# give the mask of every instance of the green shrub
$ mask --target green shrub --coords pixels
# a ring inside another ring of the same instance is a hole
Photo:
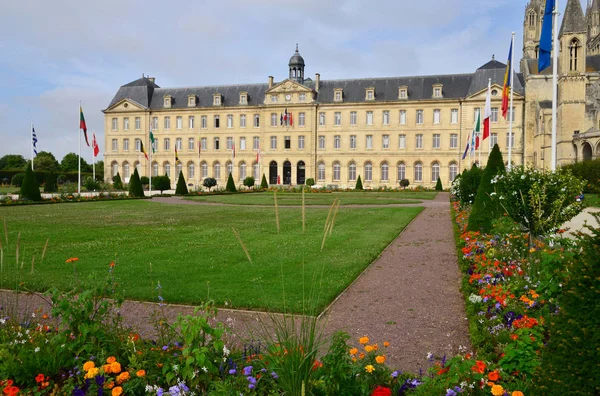
[[[40,201],[42,200],[38,183],[34,173],[29,165],[28,165],[26,169],[25,176],[20,189],[20,199],[27,199],[33,201]]]
[[[117,175],[113,177],[113,185],[116,191],[117,190],[124,190],[124,186],[123,185],[122,180],[119,173],[117,173]],[[59,175],[59,179],[60,181],[60,177]]]
[[[217,184],[217,183],[216,179],[208,177],[203,180],[203,185],[204,187],[209,189],[210,192],[211,188],[216,186]]]
[[[473,203],[477,192],[482,174],[481,169],[477,165],[473,165],[472,170],[465,170],[463,174],[459,180],[457,180],[458,186],[457,196],[460,200],[462,205],[465,205]]]
[[[91,177],[87,177],[84,182],[84,186],[88,191],[92,191],[99,190],[100,186],[100,184],[95,180]]]
[[[140,179],[137,169],[136,167],[133,175],[130,179],[129,184],[129,196],[134,197],[144,197],[144,192]]]
[[[549,328],[549,340],[545,348],[543,348],[541,365],[534,380],[537,390],[536,394],[551,395],[563,395],[567,389],[569,395],[600,395],[600,332],[600,306],[597,301],[600,288],[600,229],[587,227],[592,231],[592,235],[579,235],[577,242],[579,251],[573,260],[566,261],[567,278],[562,289],[562,296],[559,301],[559,314],[548,316]],[[596,221],[600,221],[600,216],[595,215]]]
[[[16,187],[21,187],[22,184],[25,177],[25,173],[17,173],[12,177],[11,184]]]
[[[46,193],[53,193],[58,191],[57,181],[57,177],[54,173],[50,172],[48,172],[46,176],[46,179],[43,190]]]
[[[310,187],[314,186],[315,185],[315,181],[314,178],[308,178],[307,180],[306,178],[305,184]]]
[[[497,176],[505,173],[505,168],[503,159],[498,145],[496,144],[491,152],[486,166],[481,177],[474,203],[468,222],[467,231],[481,231],[487,234],[491,229],[493,220],[502,216],[504,212],[496,196],[494,185],[491,181]]]
[[[268,189],[269,186],[267,182],[266,176],[263,174],[260,187],[262,189]]]
[[[600,159],[595,160],[585,161],[579,162],[565,166],[565,168],[570,169],[574,176],[582,180],[586,181],[584,192],[600,194]]]
[[[243,182],[244,186],[250,188],[254,187],[255,183],[255,181],[254,177],[250,176],[249,176],[245,178]]]
[[[187,187],[185,179],[182,171],[180,171],[176,187],[175,195],[185,195],[189,193]]]
[[[143,177],[140,177],[140,180],[142,185],[146,185],[146,186],[150,184],[149,177],[145,176],[141,176]]]
[[[402,188],[403,186],[403,189],[407,189],[405,188],[408,187],[410,183],[408,179],[404,178],[406,179],[401,179],[399,183]]]
[[[231,192],[237,192],[233,178],[231,173],[229,173],[229,174],[226,186],[226,191]]]
[[[362,183],[361,176],[359,175],[356,182],[355,190],[364,190]]]
[[[435,191],[443,191],[443,188],[442,183],[440,177],[439,178],[438,176],[437,181],[435,188]]]

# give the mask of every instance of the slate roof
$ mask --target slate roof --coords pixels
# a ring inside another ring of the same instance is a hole
[[[330,80],[322,80],[315,100],[319,103],[334,103],[334,88],[343,88],[344,103],[365,102],[366,88],[375,87],[375,102],[398,101],[399,87],[408,86],[408,100],[424,100],[432,98],[434,84],[443,84],[442,94],[444,99],[463,99],[486,89],[490,77],[493,84],[503,85],[506,64],[493,60],[478,68],[475,73],[466,74],[354,79]],[[171,95],[171,108],[188,108],[188,96],[194,94],[197,98],[197,107],[205,107],[212,106],[214,93],[222,94],[222,106],[239,106],[239,92],[248,92],[248,106],[255,106],[263,103],[265,94],[268,89],[268,83],[174,88],[161,88],[147,78],[142,78],[121,87],[108,106],[109,108],[123,99],[128,98],[150,109],[162,109],[164,95]],[[524,94],[523,75],[515,73],[513,78],[515,92]],[[306,78],[303,85],[314,90],[316,82]]]
[[[563,19],[559,33],[559,36],[564,33],[585,32],[587,31],[587,28],[585,19],[581,5],[580,0],[568,0]]]

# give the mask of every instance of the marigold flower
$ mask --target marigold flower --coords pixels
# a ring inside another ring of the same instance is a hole
[[[375,350],[373,346],[369,345],[367,345],[365,346],[365,350],[368,354],[369,353]]]
[[[512,396],[524,396],[523,392],[519,391],[513,391],[511,395]]]
[[[36,383],[38,383],[43,382],[45,378],[44,374],[38,374],[35,379]]]
[[[112,388],[112,396],[120,396],[123,392],[123,388],[119,386]]]
[[[136,372],[136,376],[139,377],[144,377],[146,374],[145,370],[139,370]]]
[[[93,367],[89,369],[84,377],[84,378],[89,379],[91,379],[95,377],[99,372],[99,368]]]
[[[486,365],[483,361],[479,361],[479,359],[473,367],[472,366],[472,371],[482,374],[485,372]]]
[[[106,363],[111,364],[114,362],[116,362],[116,358],[113,356],[111,356],[106,359]]]
[[[386,357],[382,355],[378,355],[375,359],[378,364],[383,364],[385,362],[386,358]]]
[[[370,339],[366,336],[364,336],[360,338],[359,341],[360,344],[364,345],[368,344],[369,340]]]
[[[356,355],[358,353],[358,349],[356,348],[351,348],[353,349],[350,349],[349,353],[351,353],[349,354],[353,356]]]
[[[383,343],[384,348],[385,347],[389,347],[390,345],[390,343],[386,341]]]
[[[73,257],[68,259],[67,258],[66,263],[71,263],[79,260],[79,258]]]
[[[495,396],[502,396],[504,393],[504,388],[500,385],[493,385],[491,391],[491,393]]]
[[[375,371],[375,367],[372,365],[368,365],[366,366],[365,367],[365,371],[369,373],[373,373],[371,372]]]
[[[95,367],[95,363],[92,361],[87,361],[83,366],[83,370],[86,371],[90,370],[90,369]]]
[[[491,381],[498,381],[500,377],[498,372],[499,371],[495,370],[489,373],[488,374],[488,379]]]
[[[122,383],[130,379],[130,375],[129,372],[125,371],[124,371],[116,377],[117,383],[121,384]]]
[[[365,354],[361,352],[359,355],[360,360],[361,359],[364,359],[365,355]]]
[[[121,367],[120,363],[116,362],[114,362],[110,364],[110,366],[111,372],[115,374],[119,374],[121,371]]]
[[[111,374],[111,366],[110,364],[106,364],[102,366],[104,373],[109,374]]]
[[[313,371],[318,369],[319,368],[323,366],[323,365],[319,360],[315,360],[313,364],[312,369]]]

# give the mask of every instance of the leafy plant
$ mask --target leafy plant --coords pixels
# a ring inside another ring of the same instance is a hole
[[[46,193],[53,193],[58,191],[57,181],[57,177],[54,173],[50,172],[49,171],[46,175],[46,179],[43,190]]]
[[[171,182],[168,176],[164,175],[165,176],[157,176],[152,178],[152,188],[155,190],[159,190],[162,195],[163,191],[171,189]]]
[[[479,185],[481,179],[482,173],[481,169],[475,164],[470,170],[465,170],[462,175],[459,179],[454,182],[457,184],[457,192],[456,196],[460,201],[462,206],[468,205],[473,203],[476,196]]]
[[[140,177],[141,184],[145,186],[149,185],[149,177],[145,176],[141,176],[143,177]]]
[[[100,188],[100,183],[99,183],[91,177],[87,177],[84,182],[84,186],[88,191],[92,191],[99,190]]]
[[[25,179],[25,173],[18,173],[14,175],[11,180],[11,184],[16,187],[21,187],[22,184],[24,179]]]
[[[20,189],[20,199],[27,199],[33,201],[40,201],[42,200],[38,183],[34,173],[30,166],[27,166],[24,179]]]
[[[404,188],[402,189],[406,189],[406,187],[408,187],[410,183],[408,179],[404,178],[405,179],[401,179],[399,183],[400,186]]]
[[[443,188],[442,183],[440,178],[438,176],[435,188],[435,191],[443,191]]]
[[[132,176],[129,182],[129,195],[132,197],[144,197],[144,192],[140,179],[139,174],[136,167]]]
[[[237,192],[233,178],[232,174],[230,172],[229,174],[226,186],[226,191],[231,192]]]
[[[305,182],[306,185],[310,187],[314,186],[315,185],[315,181],[314,178],[307,178]]]
[[[182,171],[180,171],[177,182],[175,194],[178,195],[185,195],[189,193],[187,187],[185,179]]]
[[[253,188],[255,184],[255,180],[254,177],[250,176],[249,176],[245,178],[243,182],[244,186],[245,186],[249,188]]]
[[[209,189],[209,192],[211,188],[217,185],[217,183],[216,179],[208,177],[206,178],[205,178],[203,182],[203,186]]]
[[[116,191],[117,190],[124,190],[124,188],[122,180],[119,173],[117,171],[117,175],[113,177],[113,185]]]
[[[359,174],[356,183],[355,190],[364,190],[362,182],[361,177]]]
[[[262,189],[268,189],[269,186],[267,182],[266,176],[263,174],[260,187]]]

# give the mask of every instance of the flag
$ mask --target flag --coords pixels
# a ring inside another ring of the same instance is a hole
[[[143,145],[143,143],[144,142],[140,141],[140,151],[144,154],[146,159],[149,160],[147,153]]]
[[[260,157],[260,149],[258,149],[257,152],[256,158],[256,162],[259,163]]]
[[[95,137],[95,133],[93,133],[93,138],[92,145],[94,156],[95,157],[97,157],[99,153],[100,150]]]
[[[232,158],[235,159],[235,143],[232,143]]]
[[[509,50],[509,54],[505,73],[503,86],[502,107],[502,115],[506,120],[509,104],[509,93],[510,89],[512,89],[511,85],[512,71],[512,52],[513,44],[511,38],[511,44]]]
[[[175,164],[179,163],[180,161],[178,157],[177,146],[175,146]]]
[[[283,125],[283,115],[284,114],[280,113],[280,125],[284,126]]]
[[[485,105],[484,112],[483,132],[482,141],[489,137],[490,133],[491,110],[491,82],[488,82],[488,87]]]
[[[481,123],[480,110],[477,115],[477,119],[473,131],[472,150],[476,150],[479,149],[479,145],[480,141],[479,139],[481,130]]]
[[[283,115],[283,120],[287,126],[288,122],[288,114],[287,109],[286,107]]]
[[[463,160],[465,159],[469,150],[470,144],[470,138],[471,140],[470,132],[467,138],[467,142],[465,150],[463,154],[462,159]]]
[[[32,139],[33,151],[36,156],[37,156],[37,149],[36,145],[38,141],[37,138],[33,124],[32,125]]]
[[[88,141],[87,132],[87,128],[84,116],[81,105],[80,106],[80,124],[79,128],[83,130],[84,135],[87,146],[89,147],[90,145]]]
[[[198,143],[198,155],[200,158],[201,152],[201,141],[199,138]]]
[[[289,125],[292,126],[293,126],[292,117],[292,113],[290,113],[289,116]]]
[[[552,43],[553,39],[552,35],[553,25],[553,11],[555,7],[555,0],[546,0],[546,5],[542,23],[542,27],[539,44],[538,72],[541,72],[550,66],[550,62],[552,47]]]
[[[152,131],[152,127],[151,126],[149,136],[151,144],[152,152],[153,153],[155,153],[155,139]]]

